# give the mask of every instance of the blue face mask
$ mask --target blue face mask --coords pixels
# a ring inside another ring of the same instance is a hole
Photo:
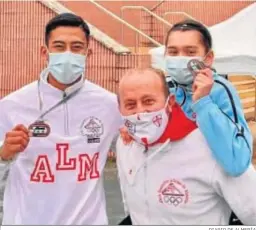
[[[67,51],[68,52],[58,53],[49,53],[49,58],[48,69],[49,71],[57,81],[63,84],[70,84],[74,82],[80,77],[84,75],[85,71],[86,57],[85,55],[75,54],[71,52]]]
[[[178,56],[166,56],[165,59],[165,65],[167,74],[176,82],[181,85],[182,85],[186,88],[190,88],[190,90],[193,83],[194,78],[192,74],[188,69],[187,67],[188,63],[191,59],[196,59],[200,61],[204,61],[202,57],[196,57]]]

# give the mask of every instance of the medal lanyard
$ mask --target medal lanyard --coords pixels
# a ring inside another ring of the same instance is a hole
[[[65,92],[64,91],[64,95],[63,99],[62,99],[54,105],[41,114],[37,120],[35,121],[43,121],[45,116],[61,105],[66,102],[77,94],[81,88],[78,89],[66,96]],[[42,112],[43,104],[43,102],[40,91],[40,80],[38,80],[38,85],[37,83],[38,88],[38,92],[39,106],[40,112]]]

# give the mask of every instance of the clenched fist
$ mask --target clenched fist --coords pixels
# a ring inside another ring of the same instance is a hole
[[[2,147],[1,146],[0,155],[3,160],[11,160],[16,154],[24,151],[28,145],[30,139],[29,134],[29,130],[23,125],[17,125],[14,129],[7,133]]]
[[[208,69],[200,70],[199,70],[195,78],[192,89],[193,91],[193,95],[192,97],[194,103],[203,97],[204,97],[210,94],[212,88],[214,84],[214,81],[213,74],[211,69],[207,68]]]

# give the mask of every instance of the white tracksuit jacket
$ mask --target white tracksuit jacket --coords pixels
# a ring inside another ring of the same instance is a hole
[[[166,141],[164,144],[159,144],[150,148],[146,152],[144,147],[135,142],[125,146],[120,138],[117,143],[117,162],[120,180],[126,212],[130,215],[134,225],[228,225],[231,209],[235,212],[240,220],[246,225],[256,225],[256,172],[252,165],[244,174],[238,177],[227,176],[214,159],[206,142],[198,128],[181,140],[173,142]]]
[[[111,141],[118,131],[120,124],[120,116],[116,96],[102,88],[86,80],[75,85],[66,90],[67,94],[76,89],[79,84],[83,87],[75,96],[45,116],[46,122],[51,126],[51,134],[47,137],[32,137],[26,150],[18,155],[16,159],[11,163],[4,196],[4,208],[3,225],[101,225],[108,224],[102,175]],[[40,116],[37,82],[34,82],[11,94],[0,101],[0,139],[4,141],[5,133],[18,124],[28,126]],[[40,90],[43,102],[43,112],[62,99],[64,93],[45,82],[45,72],[41,77]]]

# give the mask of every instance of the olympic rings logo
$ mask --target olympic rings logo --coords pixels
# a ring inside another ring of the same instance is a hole
[[[178,206],[179,204],[183,202],[183,200],[182,196],[185,196],[183,195],[177,195],[179,196],[175,195],[164,195],[164,202],[170,205]]]

